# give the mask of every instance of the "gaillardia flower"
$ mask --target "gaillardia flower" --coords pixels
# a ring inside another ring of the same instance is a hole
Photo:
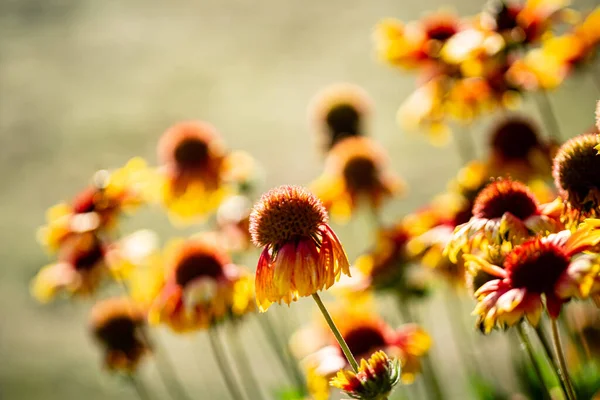
[[[235,285],[243,276],[243,271],[231,262],[230,258],[220,247],[203,237],[198,237],[185,240],[176,240],[167,245],[165,252],[166,281],[164,286],[156,298],[151,308],[149,318],[152,323],[164,322],[177,332],[189,331],[208,328],[233,313],[232,309],[238,295],[248,298],[248,293],[235,292]]]
[[[157,150],[159,159],[163,165],[158,178],[157,195],[169,210],[172,216],[180,220],[202,217],[215,210],[226,192],[223,186],[223,165],[226,154],[225,148],[217,131],[207,123],[199,121],[179,123],[168,129],[160,139]]]
[[[146,319],[145,315],[134,302],[126,298],[112,298],[96,303],[92,309],[89,323],[92,334],[104,352],[104,364],[110,370],[128,373],[134,373],[142,358],[150,352],[150,345],[143,330],[146,329]]]
[[[64,291],[69,294],[85,296],[94,293],[99,286],[103,278],[110,274],[105,259],[106,246],[94,232],[85,232],[71,235],[62,242],[58,256],[58,260],[54,263],[43,267],[38,273],[32,282],[31,289],[33,296],[41,302],[48,302],[59,292]]]
[[[254,244],[258,247],[265,247],[258,261],[256,273],[256,300],[260,311],[266,311],[273,302],[284,302],[288,305],[300,297],[310,296],[318,291],[331,287],[339,278],[342,273],[349,275],[349,262],[341,243],[329,225],[327,212],[318,198],[302,187],[284,185],[271,190],[263,195],[252,211],[250,217],[250,231]]]
[[[497,179],[484,188],[476,198],[473,208],[473,216],[467,223],[457,226],[452,239],[445,250],[452,261],[456,262],[460,251],[468,252],[473,248],[480,246],[483,242],[494,245],[507,241],[513,244],[520,243],[530,237],[532,233],[546,233],[557,232],[562,228],[562,224],[555,219],[543,213],[544,209],[540,207],[534,195],[529,188],[520,182],[509,179]]]
[[[404,183],[389,170],[387,155],[383,149],[370,139],[362,137],[353,137],[339,142],[328,154],[324,172],[312,185],[315,193],[334,217],[338,217],[343,220],[349,217],[363,199],[372,209],[376,210],[380,208],[384,200],[402,191]]]
[[[564,201],[568,220],[578,222],[587,217],[594,217],[600,215],[600,159],[595,148],[600,144],[600,140],[596,134],[585,134],[572,138],[561,146],[554,160],[553,175],[560,195]]]
[[[573,298],[587,298],[600,292],[600,261],[597,254],[586,253],[600,243],[600,226],[596,220],[590,220],[573,233],[567,230],[544,237],[536,237],[516,246],[506,254],[502,265],[495,265],[481,257],[474,255],[464,256],[468,263],[472,263],[496,278],[482,285],[475,293],[478,303],[473,313],[478,316],[478,324],[483,333],[488,333],[496,326],[505,327],[512,326],[525,316],[534,327],[538,323],[544,304],[551,318],[557,319],[563,304]]]
[[[320,91],[311,102],[309,109],[309,118],[314,129],[318,134],[319,145],[327,151],[344,138],[364,135],[365,120],[369,115],[372,107],[370,98],[364,90],[359,86],[347,83],[329,85]]]
[[[349,396],[354,399],[369,400],[386,400],[394,387],[398,383],[400,375],[400,368],[397,361],[391,359],[382,351],[377,351],[371,355],[368,361],[362,358],[358,373],[347,370],[343,370],[338,372],[337,376],[332,379],[331,385],[342,390]]]

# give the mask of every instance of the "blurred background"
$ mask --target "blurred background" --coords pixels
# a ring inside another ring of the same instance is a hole
[[[306,108],[312,96],[323,86],[336,82],[352,82],[364,87],[373,99],[375,110],[367,131],[389,151],[394,170],[405,178],[411,190],[405,198],[389,204],[382,216],[388,222],[418,207],[443,189],[461,164],[452,142],[447,148],[432,147],[423,135],[402,132],[395,123],[396,108],[414,90],[414,79],[375,61],[371,36],[375,23],[385,16],[409,21],[440,7],[450,7],[463,16],[479,12],[483,3],[473,0],[451,3],[434,0],[402,2],[396,0],[342,1],[223,0],[219,1],[89,0],[0,0],[0,177],[4,188],[0,195],[2,265],[0,272],[0,399],[127,399],[134,395],[126,385],[102,371],[99,355],[88,337],[86,321],[89,305],[84,301],[39,305],[30,296],[28,286],[36,271],[50,260],[36,242],[36,229],[44,223],[44,211],[53,204],[71,198],[97,169],[118,167],[137,154],[154,164],[156,141],[167,127],[180,120],[199,119],[209,121],[219,129],[230,148],[247,150],[264,166],[265,188],[281,184],[306,184],[315,178],[323,167],[306,119]],[[197,398],[226,399],[203,334],[176,336],[161,331],[162,340],[175,360],[177,371]],[[551,96],[564,138],[579,134],[592,125],[595,102],[599,95],[585,76],[575,76]],[[425,325],[434,337],[433,359],[447,364],[441,378],[450,383],[447,399],[462,398],[460,368],[454,368],[456,354],[442,350],[447,332],[434,322],[443,315],[434,305],[425,309]],[[257,370],[267,372],[260,379],[273,387],[281,376],[253,320],[244,332]],[[178,233],[161,213],[150,210],[137,214],[122,229],[152,227],[164,236],[194,232],[199,226]],[[364,240],[365,221],[360,219],[337,229],[352,258],[371,244]],[[305,298],[291,310],[275,307],[274,316],[292,325],[312,316]],[[473,131],[480,157],[485,153],[486,130],[492,119],[479,120]],[[584,10],[598,4],[596,0],[576,0],[573,8]],[[522,111],[539,122],[535,106],[525,101]],[[147,365],[142,373],[153,383],[154,369]],[[495,337],[477,338],[493,349]]]

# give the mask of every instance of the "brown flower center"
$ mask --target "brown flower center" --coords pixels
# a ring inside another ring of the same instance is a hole
[[[332,146],[343,137],[352,136],[360,135],[360,128],[361,116],[357,109],[352,104],[340,103],[332,107],[326,115],[325,120],[332,136]]]
[[[563,197],[577,209],[584,211],[589,211],[599,207],[598,200],[598,191],[600,191],[600,156],[597,155],[598,151],[594,147],[600,143],[596,134],[584,134],[569,140],[560,148],[554,160],[553,173],[556,185],[559,189]]]
[[[473,211],[473,215],[478,218],[484,218],[488,219],[501,218],[504,214],[508,212],[520,219],[523,220],[537,213],[538,205],[534,196],[528,188],[523,184],[519,182],[506,179],[500,179],[491,183],[483,189],[477,197],[474,204]]]
[[[445,41],[451,37],[457,32],[457,28],[453,22],[449,21],[447,22],[439,22],[427,27],[426,34],[428,38],[442,42]]]
[[[367,355],[376,349],[380,349],[386,346],[386,341],[384,336],[380,330],[370,326],[360,326],[351,330],[344,335],[344,338],[352,354],[356,356]]]
[[[531,124],[524,120],[512,118],[497,126],[492,135],[491,144],[492,148],[500,154],[505,160],[526,160],[531,151],[540,145],[536,132]]]
[[[209,158],[209,147],[206,142],[197,138],[186,138],[177,145],[174,150],[174,159],[178,167],[183,170],[196,169],[203,168],[206,164]]]
[[[567,268],[570,261],[568,256],[559,248],[551,243],[543,242],[539,239],[534,239],[514,249],[507,257],[504,264],[506,271],[513,287],[521,288],[525,288],[529,291],[536,293],[545,293],[552,292],[557,281]]]
[[[94,235],[90,233],[86,233],[73,236],[67,239],[63,244],[59,255],[59,259],[72,265],[77,271],[84,271],[91,270],[97,266],[104,258],[104,249],[99,239]]]
[[[347,162],[343,169],[343,176],[348,188],[353,191],[368,191],[379,185],[378,169],[373,160],[367,157],[357,156],[359,157],[354,157],[347,161]]]
[[[208,254],[191,254],[181,260],[177,266],[175,274],[175,281],[179,286],[184,287],[189,283],[201,277],[213,278],[215,280],[223,275],[223,266],[219,260],[213,256]]]
[[[137,331],[138,327],[136,321],[126,316],[117,316],[103,323],[101,326],[97,327],[95,333],[97,337],[107,348],[124,352],[126,355],[136,351],[139,346],[139,341],[137,335]]]
[[[303,238],[315,237],[320,231],[320,226],[327,223],[328,219],[327,213],[320,200],[304,188],[297,186],[281,186],[265,193],[254,207],[250,216],[250,233],[256,246],[277,245]]]

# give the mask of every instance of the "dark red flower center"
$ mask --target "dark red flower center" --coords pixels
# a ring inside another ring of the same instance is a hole
[[[344,335],[344,339],[353,355],[357,357],[364,355],[370,355],[371,352],[376,349],[381,349],[387,345],[384,335],[380,330],[370,326],[360,326],[351,330]]]
[[[350,190],[357,191],[367,191],[372,189],[377,186],[379,182],[378,173],[378,169],[373,160],[367,157],[354,157],[348,160],[343,170],[343,176],[347,186]]]
[[[203,168],[206,164],[209,157],[209,146],[205,141],[194,138],[186,138],[179,143],[175,148],[174,153],[174,159],[178,167],[183,170],[192,169]]]
[[[476,199],[473,208],[473,215],[478,218],[484,218],[488,219],[501,218],[504,214],[508,212],[520,219],[523,220],[537,213],[538,207],[537,201],[529,189],[523,184],[519,182],[506,179],[500,179],[491,183],[482,190]]]
[[[539,239],[534,239],[514,249],[507,257],[505,261],[504,266],[513,287],[520,288],[525,288],[529,291],[535,293],[547,293],[552,292],[558,280],[567,268],[570,261],[568,256],[558,247],[550,243],[543,242]]]
[[[210,254],[191,254],[180,261],[176,269],[175,278],[177,284],[183,287],[198,278],[203,277],[217,279],[223,275],[223,266],[219,260]]]
[[[457,28],[455,24],[449,21],[450,22],[438,22],[427,27],[426,32],[427,37],[433,40],[441,41],[445,41],[457,33]]]
[[[502,1],[494,15],[496,23],[496,30],[500,32],[512,30],[518,26],[517,21],[517,15],[521,10],[521,6],[515,4],[509,5]]]
[[[540,146],[537,134],[532,125],[526,121],[515,118],[512,118],[497,126],[492,135],[491,142],[492,148],[500,154],[505,160],[526,160],[531,150]]]
[[[125,316],[119,316],[109,320],[96,329],[96,335],[101,342],[103,342],[108,349],[121,351],[127,354],[134,352],[139,346],[139,341],[137,335],[137,330],[138,328],[136,322]]]
[[[355,136],[360,134],[360,124],[361,116],[357,109],[353,105],[341,103],[332,107],[327,114],[325,120],[332,136],[332,146],[342,138],[349,136]]]
[[[70,237],[63,244],[60,251],[59,259],[72,265],[77,271],[86,271],[94,269],[104,258],[104,249],[99,239],[93,234],[88,233]]]

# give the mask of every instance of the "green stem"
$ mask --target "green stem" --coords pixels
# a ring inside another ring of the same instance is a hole
[[[230,324],[228,331],[229,340],[234,354],[234,358],[237,362],[235,363],[248,397],[253,400],[260,400],[265,398],[260,388],[260,386],[252,370],[252,366],[242,345],[239,337],[239,333],[237,328],[234,324]]]
[[[544,122],[544,124],[549,133],[550,138],[554,140],[557,143],[561,143],[561,136],[559,124],[550,102],[547,92],[542,89],[537,97],[534,93],[534,99],[536,100],[536,104]]]
[[[297,364],[284,341],[283,342],[277,333],[268,314],[264,313],[258,318],[259,324],[274,352],[278,360],[290,379],[302,393],[306,393],[305,383]]]
[[[440,382],[428,352],[421,357],[424,369],[423,377],[427,382],[425,387],[430,399],[441,400],[443,397]],[[416,319],[412,314],[406,301],[401,294],[396,295],[398,309],[403,323],[408,323],[413,322],[417,323]]]
[[[570,400],[575,400],[576,398],[575,392],[572,385],[568,372],[565,358],[561,343],[560,334],[558,327],[558,323],[556,319],[552,318],[551,319],[552,335],[559,367],[558,371],[559,377],[564,383],[566,387],[567,391],[567,398]]]
[[[140,400],[150,400],[151,398],[148,392],[142,382],[142,381],[132,374],[128,375],[128,380],[136,392],[136,393]]]
[[[543,377],[541,369],[536,360],[534,351],[527,333],[526,330],[525,322],[520,322],[522,323],[517,324],[517,331],[523,348],[526,352],[535,371],[537,377],[543,390],[545,400],[546,399],[551,399],[551,395]]]
[[[230,367],[224,351],[223,345],[215,328],[208,328],[208,334],[213,354],[222,377],[231,396],[235,400],[241,400],[245,398],[242,394],[242,392],[234,376],[233,371]]]
[[[359,369],[359,366],[355,358],[352,354],[347,344],[339,331],[322,301],[318,293],[314,292],[312,296],[324,317],[330,329],[334,335],[344,354],[354,372],[357,373]]]
[[[568,399],[568,389],[565,384],[564,380],[561,378],[560,371],[559,373],[560,368],[553,353],[552,348],[541,326],[541,321],[535,329],[535,331],[541,344],[544,349],[545,353],[559,379],[558,379],[566,398]]]

